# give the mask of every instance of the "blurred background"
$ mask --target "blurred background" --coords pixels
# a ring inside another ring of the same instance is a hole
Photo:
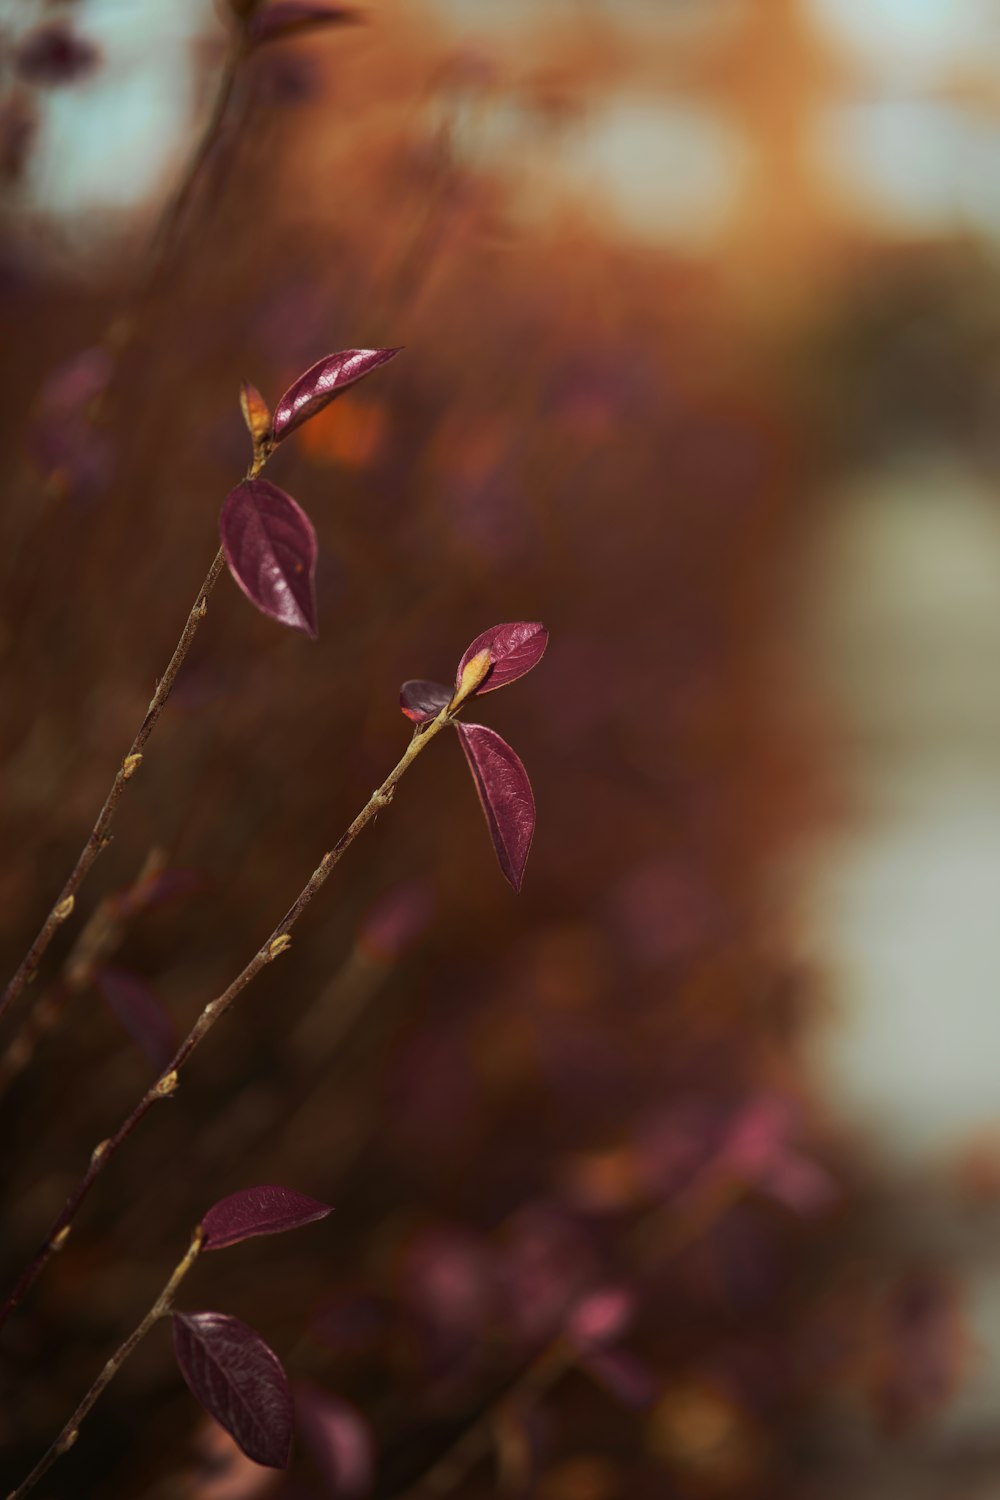
[[[247,377],[272,401],[304,367],[335,348],[404,344],[405,354],[288,439],[267,472],[311,512],[320,538],[318,643],[261,619],[224,577],[91,882],[0,1042],[4,1273],[12,1281],[88,1159],[155,1075],[151,1059],[244,965],[407,742],[395,695],[405,677],[448,678],[472,637],[499,620],[544,619],[553,640],[540,668],[476,714],[510,738],[534,780],[539,826],[520,899],[503,884],[456,744],[434,744],[304,917],[289,953],[258,980],[108,1171],[31,1298],[5,1331],[0,1369],[0,1480],[17,1483],[155,1295],[207,1206],[242,1185],[278,1181],[337,1206],[325,1223],[199,1263],[180,1302],[243,1316],[280,1352],[298,1393],[299,1437],[289,1476],[249,1466],[184,1388],[159,1329],[110,1387],[40,1495],[164,1500],[504,1495],[574,1500],[995,1500],[1000,1485],[1000,582],[1000,4],[974,0],[361,0],[353,17],[274,33],[240,57],[224,98],[234,18],[203,0],[8,0],[0,5],[4,500],[0,516],[0,902],[4,972],[14,972],[85,838],[216,546],[218,506],[249,462],[237,391]]]

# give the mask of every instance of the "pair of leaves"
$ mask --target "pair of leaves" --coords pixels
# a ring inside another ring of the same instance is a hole
[[[233,489],[224,502],[220,519],[220,533],[227,564],[237,584],[254,605],[268,616],[315,639],[317,632],[315,589],[317,539],[311,520],[294,499],[269,481],[252,476]],[[291,385],[278,402],[273,415],[259,392],[245,381],[241,391],[241,408],[253,441],[255,469],[259,467],[273,447],[353,385],[396,356],[398,348],[342,351],[317,362]]]
[[[173,1347],[182,1376],[198,1401],[226,1429],[249,1458],[267,1467],[286,1468],[290,1460],[294,1415],[293,1399],[287,1376],[277,1355],[251,1327],[238,1318],[212,1311],[190,1313],[173,1312]],[[251,1237],[287,1231],[327,1217],[331,1206],[279,1186],[267,1185],[235,1192],[212,1207],[202,1220],[202,1250],[221,1250]]]
[[[515,891],[520,891],[536,820],[535,803],[528,775],[516,752],[493,729],[477,724],[454,724],[471,773],[501,870]],[[474,697],[507,685],[530,671],[544,655],[549,633],[538,622],[516,622],[493,627],[475,638],[463,655],[456,671],[456,691],[467,666],[484,651],[489,651],[490,666]],[[452,701],[453,691],[441,683],[417,679],[403,684],[399,703],[405,715],[419,726],[433,719]]]

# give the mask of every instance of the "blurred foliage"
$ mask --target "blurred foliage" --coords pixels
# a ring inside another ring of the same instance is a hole
[[[135,881],[152,851],[179,879],[125,910],[113,963],[153,985],[182,1030],[244,963],[406,743],[395,695],[405,677],[445,677],[472,636],[496,620],[543,618],[553,635],[545,663],[494,711],[532,773],[540,822],[520,901],[500,880],[456,744],[434,745],[304,918],[288,956],[266,972],[199,1055],[175,1101],[154,1113],[99,1187],[65,1248],[6,1335],[0,1414],[4,1480],[18,1479],[154,1293],[205,1207],[237,1186],[278,1181],[337,1205],[325,1226],[197,1266],[182,1306],[218,1306],[258,1326],[303,1387],[305,1437],[288,1479],[250,1467],[193,1407],[160,1336],[149,1339],[110,1389],[46,1489],[51,1496],[247,1497],[369,1493],[394,1497],[433,1470],[432,1494],[531,1494],[545,1500],[777,1500],[839,1493],[830,1411],[854,1403],[897,1427],[930,1415],[959,1379],[964,1348],[954,1292],[930,1267],[900,1286],[873,1287],[865,1172],[830,1135],[800,1052],[818,996],[792,960],[770,872],[828,807],[819,715],[788,671],[786,606],[805,492],[844,447],[804,368],[801,332],[728,301],[711,271],[562,219],[528,227],[509,212],[503,184],[455,150],[462,112],[488,107],[495,81],[481,58],[445,55],[418,21],[395,14],[391,26],[340,29],[250,58],[165,272],[123,348],[104,344],[141,261],[142,222],[77,277],[60,273],[18,225],[0,246],[6,350],[0,419],[11,478],[0,522],[5,963],[12,970],[81,842],[215,546],[218,506],[249,460],[238,395],[245,376],[271,399],[311,361],[342,346],[406,345],[390,369],[313,420],[273,459],[273,478],[307,505],[319,532],[320,639],[315,645],[258,618],[227,580],[221,584],[80,914]],[[4,1274],[17,1269],[91,1150],[132,1103],[150,1068],[93,987],[66,985],[57,1026],[4,1099]],[[564,115],[589,86],[584,72],[537,83]],[[56,986],[68,931],[35,988]],[[826,347],[826,380],[860,361]]]

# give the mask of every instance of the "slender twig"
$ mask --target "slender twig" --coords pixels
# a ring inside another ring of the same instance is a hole
[[[148,856],[135,880],[126,891],[105,897],[97,906],[75,940],[64,963],[59,977],[27,1014],[0,1056],[0,1098],[28,1064],[41,1040],[57,1027],[72,999],[92,985],[97,970],[115,951],[124,936],[124,910],[134,910],[143,904],[143,891],[164,866],[164,853],[155,848]]]
[[[431,740],[454,719],[469,696],[476,691],[490,667],[489,651],[484,651],[470,661],[463,674],[461,685],[450,703],[432,720],[417,727],[403,756],[370,798],[332,849],[327,852],[288,911],[230,986],[206,1005],[160,1078],[148,1089],[116,1131],[94,1149],[88,1167],[51,1226],[43,1242],[0,1309],[1,1329],[55,1252],[65,1244],[74,1217],[101,1173],[155,1103],[174,1094],[183,1065],[256,975],[291,945],[290,930],[362,830],[392,801],[398,781]]]
[[[181,635],[153,696],[141,725],[118,769],[99,815],[71,873],[16,973],[7,985],[0,1003],[0,1019],[5,1014],[32,978],[57,929],[73,912],[78,891],[94,863],[110,841],[108,833],[126,785],[142,762],[144,747],[155,727],[199,626],[207,611],[207,602],[224,566],[224,555],[221,548],[216,554],[189,613]]]
[[[158,1297],[144,1318],[106,1363],[101,1372],[51,1445],[23,1482],[8,1495],[8,1500],[22,1500],[54,1464],[77,1441],[80,1426],[108,1384],[155,1323],[170,1312],[176,1292],[198,1257],[204,1236],[201,1226],[195,1230],[186,1254],[178,1264]]]

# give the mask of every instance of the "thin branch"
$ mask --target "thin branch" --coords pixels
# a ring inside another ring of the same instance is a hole
[[[109,830],[126,785],[141,764],[145,745],[153,731],[207,609],[207,602],[224,567],[224,554],[220,547],[201,586],[174,651],[153,696],[141,725],[119,767],[97,819],[72,871],[16,973],[6,986],[0,1004],[0,1019],[4,1016],[33,977],[56,931],[73,912],[78,891],[93,865],[110,841]]]
[[[204,1236],[200,1225],[195,1231],[186,1254],[177,1265],[156,1301],[137,1327],[110,1358],[55,1440],[23,1482],[8,1495],[8,1500],[23,1500],[53,1465],[77,1441],[80,1426],[102,1393],[126,1360],[158,1320],[170,1312],[178,1288],[198,1257]]]
[[[469,696],[477,689],[489,669],[490,657],[486,650],[470,661],[454,698],[433,720],[417,727],[403,756],[362,808],[333,848],[325,855],[290,908],[246,966],[221,995],[207,1004],[172,1058],[163,1075],[145,1093],[114,1134],[94,1148],[89,1165],[52,1224],[42,1245],[28,1264],[0,1310],[0,1329],[33,1285],[53,1254],[64,1246],[76,1214],[103,1170],[155,1103],[175,1093],[181,1069],[212,1028],[232,1006],[240,994],[263,969],[291,945],[290,930],[363,829],[392,801],[397,783],[429,742],[454,719]]]

